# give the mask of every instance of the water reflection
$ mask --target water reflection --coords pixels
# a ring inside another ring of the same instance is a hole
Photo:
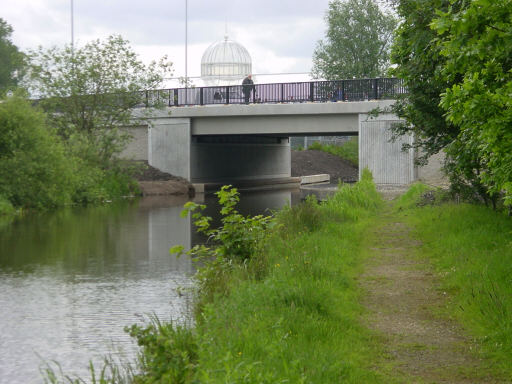
[[[190,286],[194,266],[187,257],[175,258],[167,252],[172,245],[182,244],[188,247],[200,240],[194,233],[190,219],[182,219],[179,214],[186,200],[174,198],[147,198],[134,202],[127,202],[101,207],[63,209],[53,213],[32,215],[0,229],[0,384],[42,382],[37,369],[41,362],[37,354],[48,360],[60,361],[65,372],[77,372],[83,374],[91,357],[96,359],[112,350],[112,342],[126,350],[127,355],[133,357],[134,346],[130,338],[122,331],[124,326],[141,322],[143,315],[153,313],[165,320],[174,319],[182,322],[187,314],[189,299],[175,288]],[[239,210],[245,214],[265,213],[270,209],[278,209],[298,198],[290,190],[243,194]],[[212,215],[217,211],[210,196],[205,202],[209,206],[205,214]]]

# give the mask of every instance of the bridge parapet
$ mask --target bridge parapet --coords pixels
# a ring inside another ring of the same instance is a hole
[[[356,79],[266,84],[255,84],[254,91],[250,93],[249,104],[274,103],[330,102],[335,101],[359,101],[395,99],[400,95],[405,94],[406,90],[401,79],[393,78],[375,78],[371,79]],[[200,105],[214,105],[247,104],[243,91],[242,85],[232,85],[228,86],[220,86],[162,89],[144,91],[147,106],[159,103],[172,107]]]

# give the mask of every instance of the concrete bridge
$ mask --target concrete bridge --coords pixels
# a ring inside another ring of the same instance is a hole
[[[431,170],[418,169],[414,164],[414,150],[402,151],[402,143],[412,143],[413,138],[408,136],[391,143],[390,126],[398,120],[394,115],[384,113],[375,118],[369,113],[377,108],[387,110],[394,100],[370,100],[372,101],[303,102],[214,105],[200,105],[180,107],[168,107],[152,114],[149,125],[130,129],[135,139],[122,155],[141,160],[147,160],[149,164],[163,171],[185,178],[193,183],[224,182],[235,182],[241,180],[267,180],[289,178],[291,174],[290,136],[358,135],[359,139],[359,173],[365,168],[371,169],[377,184],[405,185],[427,175]]]

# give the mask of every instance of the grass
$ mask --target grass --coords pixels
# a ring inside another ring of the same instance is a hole
[[[201,382],[320,383],[373,383],[384,382],[382,375],[370,369],[368,357],[380,353],[368,330],[358,322],[363,308],[359,304],[359,289],[355,281],[360,268],[359,247],[370,216],[379,209],[380,200],[373,200],[373,186],[360,184],[353,191],[346,187],[339,194],[349,196],[360,195],[361,205],[353,205],[358,214],[348,214],[344,200],[340,197],[323,206],[310,201],[303,205],[283,212],[278,219],[283,226],[267,243],[268,275],[259,281],[251,279],[237,281],[228,297],[220,297],[205,308],[198,332],[200,340],[199,376]],[[319,222],[316,214],[312,213],[316,209],[323,219]]]
[[[457,318],[477,341],[481,348],[480,352],[495,371],[512,378],[512,290],[512,218],[502,213],[479,205],[446,203],[414,208],[412,202],[419,197],[418,190],[426,190],[421,186],[415,186],[415,192],[403,197],[398,203],[410,207],[402,213],[415,230],[415,236],[423,242],[421,252],[422,256],[429,259],[437,270],[442,285],[440,289],[450,294],[450,304],[446,310],[448,315]]]
[[[349,141],[346,142],[341,145],[337,145],[323,144],[316,142],[310,145],[308,149],[313,150],[318,150],[326,152],[337,156],[350,162],[355,166],[358,166],[358,137],[351,137]]]
[[[211,284],[211,292],[200,292],[203,297],[194,328],[181,328],[170,323],[162,324],[157,319],[147,328],[132,327],[130,331],[142,348],[138,367],[129,381],[139,384],[167,382],[184,383],[389,383],[408,382],[388,359],[379,336],[362,324],[365,310],[361,304],[362,292],[357,280],[368,258],[365,236],[380,223],[383,204],[366,170],[361,181],[352,186],[342,186],[334,197],[321,204],[311,198],[304,203],[277,213],[276,224],[251,259],[240,262],[233,260],[213,261],[200,277],[222,282],[222,290]],[[490,372],[510,378],[512,371],[512,218],[484,207],[466,204],[436,203],[443,195],[417,183],[396,202],[392,211],[386,210],[389,220],[406,220],[414,229],[413,235],[422,241],[421,256],[428,259],[437,270],[443,288],[451,299],[444,315],[455,317],[464,324],[471,335],[477,337]],[[421,350],[428,347],[417,343],[404,346],[414,350]],[[106,379],[104,383],[123,382]],[[425,193],[430,197],[425,206]]]
[[[165,372],[174,378],[185,360],[187,369],[192,368],[195,373],[178,382],[225,383],[386,383],[394,382],[386,373],[373,370],[371,364],[382,353],[375,335],[359,322],[364,310],[360,303],[360,289],[356,280],[362,266],[361,249],[364,234],[371,222],[371,218],[381,209],[382,202],[369,175],[365,173],[364,179],[354,186],[343,186],[334,198],[322,204],[310,198],[304,204],[283,210],[277,214],[276,224],[259,252],[250,260],[241,264],[230,263],[228,288],[217,293],[206,303],[202,302],[193,332],[196,345],[181,350],[175,348],[177,340],[161,339],[162,333],[155,328],[137,331],[145,337],[138,344],[146,343],[143,352],[145,366],[153,368],[139,376],[137,383],[159,382],[154,372]],[[224,262],[219,270],[225,284],[227,266]],[[154,353],[155,345],[164,348],[165,352]],[[164,362],[159,363],[158,356],[168,355]],[[167,364],[163,371],[159,364]]]

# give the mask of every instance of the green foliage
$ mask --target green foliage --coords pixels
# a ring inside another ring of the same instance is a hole
[[[240,262],[242,263],[248,261],[251,257],[257,251],[261,241],[264,238],[266,229],[273,227],[274,223],[271,217],[261,215],[244,217],[234,208],[239,201],[239,194],[236,188],[233,188],[229,185],[222,187],[220,191],[216,192],[221,206],[222,224],[219,228],[210,228],[211,217],[202,216],[200,211],[204,209],[205,205],[199,205],[192,202],[186,203],[182,215],[184,217],[190,213],[195,220],[195,224],[199,232],[204,233],[213,242],[214,246],[210,248],[203,245],[196,246],[187,253],[195,257],[219,257],[226,260]]]
[[[407,122],[403,124],[394,124],[392,129],[397,136],[410,133],[414,134],[415,140],[414,146],[421,149],[419,163],[425,163],[429,156],[438,152],[444,148],[456,138],[459,132],[459,128],[450,122],[445,120],[444,110],[439,106],[441,95],[451,83],[442,74],[442,69],[447,60],[440,54],[441,48],[436,44],[437,34],[430,27],[431,22],[436,16],[436,12],[445,10],[450,6],[451,0],[397,0],[396,11],[402,21],[396,31],[391,53],[391,62],[397,66],[390,73],[404,80],[404,84],[407,88],[407,94],[400,97],[392,107],[392,112]]]
[[[289,211],[279,212],[276,219],[280,224],[279,230],[269,233],[264,254],[270,269],[262,280],[242,279],[233,271],[235,279],[229,297],[216,297],[214,302],[204,307],[198,327],[200,350],[197,381],[207,383],[233,382],[240,383],[364,383],[393,382],[383,378],[384,372],[377,373],[369,367],[370,361],[379,353],[375,341],[359,323],[361,310],[358,303],[357,283],[353,280],[361,260],[360,247],[366,225],[362,220],[341,222],[328,212],[343,204],[331,205],[327,202],[319,204],[310,200],[305,203],[307,208],[293,208]],[[375,187],[365,172],[365,187],[357,190],[362,195],[356,198],[346,191],[355,187],[345,185],[339,192],[361,203],[374,199]],[[300,217],[310,220],[313,211],[321,217],[321,223],[308,231],[299,223]],[[362,211],[352,217],[370,217],[374,211],[371,207],[364,215]]]
[[[461,9],[451,6],[444,12],[439,12],[432,25],[439,35],[441,52],[446,61],[441,73],[454,84],[442,95],[441,104],[450,123],[460,128],[460,133],[453,145],[448,146],[448,153],[455,157],[464,177],[470,180],[474,179],[492,197],[504,191],[506,204],[512,206],[512,1],[471,0],[467,6]],[[467,177],[471,171],[473,177]]]
[[[344,144],[338,145],[322,144],[318,142],[311,144],[308,149],[314,150],[318,150],[326,152],[337,156],[350,162],[355,166],[358,166],[358,137],[352,137],[349,141],[342,143]]]
[[[450,293],[452,297],[448,308],[449,314],[457,316],[476,338],[485,356],[491,358],[490,362],[495,370],[502,370],[505,377],[512,378],[512,368],[510,364],[512,357],[512,284],[511,278],[512,270],[512,221],[510,217],[482,206],[466,204],[444,204],[440,206],[430,206],[406,211],[408,221],[414,225],[416,235],[422,242],[422,254],[431,260],[439,272],[438,276],[441,281],[443,290]]]
[[[64,147],[54,133],[46,126],[44,114],[31,107],[29,103],[19,96],[14,96],[0,103],[0,194],[9,200],[11,204],[17,207],[34,207],[38,208],[51,207],[68,204],[72,201],[73,187],[73,159],[68,158]]]
[[[143,369],[140,375],[141,383],[152,382],[155,377],[164,377],[164,373],[155,376],[151,373],[167,366],[164,370],[172,374],[177,367],[183,367],[182,372],[190,383],[335,383],[339,382],[356,383],[393,382],[384,378],[385,372],[376,373],[370,366],[371,358],[380,354],[375,339],[359,324],[361,309],[358,300],[358,286],[354,279],[361,261],[360,248],[367,224],[360,218],[372,216],[380,202],[370,175],[366,170],[360,186],[343,186],[338,193],[351,199],[343,205],[339,196],[336,204],[322,203],[309,199],[300,207],[278,212],[276,219],[278,230],[266,231],[258,252],[253,253],[247,263],[239,263],[237,259],[216,258],[217,270],[227,268],[220,272],[230,288],[229,295],[214,295],[197,314],[194,336],[176,336],[173,330],[152,328],[142,355],[151,357],[148,376]],[[225,187],[219,194],[225,214],[233,216],[236,193]],[[247,272],[248,265],[261,258],[267,266],[266,274],[257,279]],[[340,208],[347,211],[355,202],[358,213],[349,215],[353,220],[340,223],[337,216],[328,212]],[[198,214],[199,228],[209,230],[209,220]],[[187,205],[186,212],[199,213],[200,207],[192,203]],[[210,263],[198,270],[200,274],[206,268],[215,280]],[[187,358],[194,355],[192,351],[197,351],[197,359]]]
[[[320,41],[315,50],[313,58],[314,66],[312,72],[315,77],[333,80],[344,78],[368,78],[382,76],[389,67],[389,50],[392,38],[392,34],[397,22],[394,16],[381,10],[375,0],[330,0],[329,9],[326,16],[327,28],[325,41]]]
[[[157,318],[153,318],[151,324],[146,327],[142,327],[134,325],[127,329],[131,336],[135,338],[138,344],[141,348],[141,352],[139,358],[140,369],[142,374],[135,375],[132,382],[135,384],[151,384],[164,383],[183,384],[195,382],[193,379],[195,373],[199,354],[197,342],[192,330],[189,328],[169,323],[162,324]]]
[[[366,167],[362,174],[361,180],[353,186],[349,188],[341,183],[336,194],[325,202],[322,207],[328,215],[332,215],[335,219],[343,221],[356,221],[375,213],[382,207],[383,203],[380,194],[376,191],[371,172]]]
[[[216,192],[221,206],[221,225],[217,228],[211,228],[211,217],[205,216],[201,213],[205,206],[190,202],[186,203],[182,212],[182,218],[191,214],[198,232],[206,235],[211,245],[203,244],[196,245],[186,253],[203,266],[195,273],[196,289],[196,310],[200,311],[206,303],[212,302],[216,295],[225,296],[230,292],[230,276],[234,266],[241,265],[245,268],[249,267],[260,271],[266,267],[258,262],[250,260],[256,255],[261,253],[262,245],[268,230],[275,226],[275,221],[269,216],[258,215],[245,217],[238,212],[235,207],[239,200],[239,194],[237,190],[229,185],[222,187],[220,191]],[[183,246],[176,246],[170,249],[170,253],[181,254],[184,250]]]
[[[4,20],[0,17],[0,97],[3,97],[8,90],[14,90],[24,75],[26,65],[25,60],[25,55],[10,41],[10,37],[13,31],[12,27]]]
[[[67,142],[63,143],[62,139],[47,125],[45,114],[32,106],[23,97],[16,95],[0,103],[0,193],[13,207],[20,207],[44,209],[76,203],[80,204],[110,200],[117,197],[131,195],[138,190],[132,179],[114,161],[109,169],[104,169],[96,162],[79,156],[79,152]]]
[[[424,161],[431,155],[443,149],[447,155],[445,168],[450,178],[454,191],[464,197],[476,197],[495,206],[498,199],[503,195],[506,205],[512,205],[512,116],[510,107],[512,102],[512,39],[512,4],[510,0],[495,2],[487,0],[398,0],[397,12],[405,20],[399,27],[392,53],[392,61],[398,65],[393,74],[404,79],[409,93],[394,105],[393,110],[397,115],[406,120],[405,124],[395,126],[395,134],[415,132],[416,146],[423,150],[420,160]]]
[[[133,368],[129,365],[124,365],[117,361],[111,356],[105,356],[103,359],[103,363],[101,368],[98,372],[91,360],[88,367],[90,376],[89,380],[85,380],[79,376],[66,374],[63,372],[61,367],[57,362],[52,362],[53,364],[46,362],[40,369],[44,384],[129,384],[133,384]]]
[[[279,222],[282,224],[281,229],[286,232],[290,231],[293,232],[311,232],[320,228],[322,221],[322,215],[319,209],[319,204],[314,195],[309,195],[301,204],[290,207],[286,206],[279,212],[278,217]]]
[[[413,208],[420,205],[423,196],[426,193],[435,189],[425,184],[417,182],[410,186],[406,193],[403,194],[396,199],[393,206],[395,210],[401,211],[401,210]]]
[[[4,197],[0,195],[0,216],[5,215],[10,215],[16,212],[15,208],[12,205],[10,201]]]
[[[84,152],[91,156],[105,168],[109,166],[112,158],[124,148],[129,136],[119,129],[125,126],[133,124],[137,117],[132,114],[132,108],[142,105],[159,106],[146,97],[145,91],[157,88],[171,68],[165,57],[158,63],[153,62],[148,67],[142,63],[131,49],[128,42],[119,36],[111,36],[104,41],[96,40],[88,43],[82,47],[73,49],[69,46],[62,49],[55,47],[48,50],[42,49],[31,52],[32,66],[29,86],[32,92],[41,98],[40,103],[50,114],[51,123],[62,137],[74,143],[80,142]],[[142,111],[140,119],[145,118]]]

